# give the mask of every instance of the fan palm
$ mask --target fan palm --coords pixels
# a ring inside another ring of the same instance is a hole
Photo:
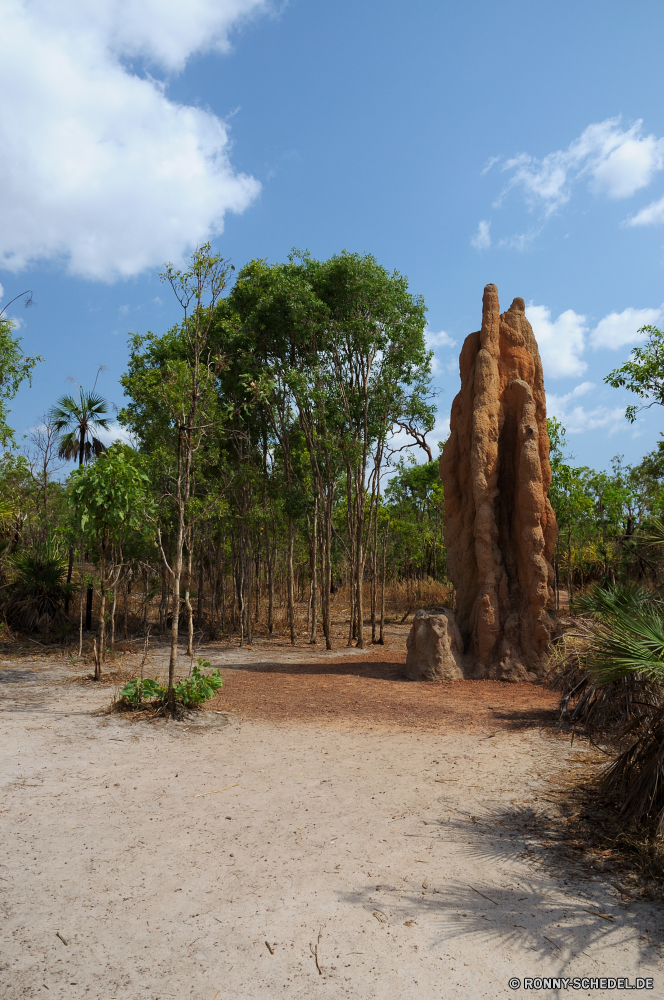
[[[49,420],[56,431],[60,435],[58,456],[70,460],[78,460],[79,467],[107,450],[98,436],[100,430],[110,430],[109,403],[94,391],[88,393],[81,387],[78,391],[78,400],[71,394],[63,395],[49,412]]]
[[[67,562],[58,544],[50,537],[32,551],[21,552],[11,560],[15,575],[6,610],[8,618],[19,627],[29,631],[40,630],[48,633],[53,625],[67,622],[61,606],[70,588],[64,581]]]

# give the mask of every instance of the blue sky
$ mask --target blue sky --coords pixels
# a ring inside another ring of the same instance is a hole
[[[616,452],[635,462],[656,444],[664,416],[655,406],[630,427],[622,417],[629,396],[603,385],[603,376],[627,357],[645,321],[664,326],[664,107],[661,97],[661,40],[664,35],[664,9],[659,2],[460,3],[347,0],[274,4],[260,0],[98,0],[93,6],[80,0],[0,0],[0,103],[0,279],[6,300],[31,287],[36,305],[30,310],[12,307],[26,351],[46,358],[13,405],[13,425],[23,432],[66,390],[68,375],[88,387],[103,364],[98,387],[118,405],[129,332],[163,331],[179,318],[176,303],[156,275],[163,260],[178,262],[190,247],[212,234],[214,246],[239,267],[253,257],[283,260],[294,246],[323,258],[343,249],[373,253],[384,266],[402,271],[428,304],[429,340],[435,352],[439,415],[434,439],[443,435],[458,380],[457,355],[464,337],[479,326],[483,285],[496,282],[504,309],[516,295],[524,297],[543,355],[549,409],[567,425],[569,446],[578,462],[604,468]]]

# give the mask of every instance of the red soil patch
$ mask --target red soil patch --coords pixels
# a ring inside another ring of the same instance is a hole
[[[554,717],[558,696],[546,687],[526,683],[514,684],[484,680],[443,683],[409,682],[403,678],[403,660],[391,653],[382,652],[358,659],[350,658],[322,663],[282,664],[221,671],[225,679],[223,689],[209,704],[211,709],[235,712],[248,718],[258,718],[276,722],[306,722],[347,726],[365,726],[406,729],[448,730],[453,729],[496,731],[526,729],[549,725]]]

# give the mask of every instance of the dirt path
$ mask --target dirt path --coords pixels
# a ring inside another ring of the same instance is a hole
[[[509,977],[654,976],[656,996],[664,990],[659,948],[664,924],[660,905],[623,899],[608,877],[554,866],[545,838],[547,818],[557,812],[548,790],[556,775],[572,766],[581,751],[539,729],[552,697],[542,689],[488,684],[410,685],[398,679],[398,655],[336,654],[209,650],[227,678],[224,693],[202,724],[134,724],[120,716],[95,717],[90,712],[108,702],[110,690],[59,681],[75,669],[63,663],[27,661],[0,664],[1,904],[0,995],[7,1000],[32,996],[123,1000],[347,997],[397,1000],[515,996]],[[579,989],[574,995],[604,996],[605,990]]]

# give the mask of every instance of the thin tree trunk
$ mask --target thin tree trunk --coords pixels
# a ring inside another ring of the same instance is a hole
[[[200,630],[202,623],[203,598],[204,580],[204,563],[202,551],[199,556],[199,577],[198,582],[197,605],[196,627]]]
[[[386,557],[387,539],[389,526],[389,522],[386,522],[382,539],[382,555],[381,578],[381,605],[379,631],[379,644],[384,645],[384,632],[385,610],[385,588],[386,566]]]
[[[376,514],[374,523],[371,570],[371,632],[372,636],[371,640],[372,644],[376,644],[376,623],[377,589],[377,559],[378,537],[378,518],[376,509]]]
[[[311,559],[312,563],[311,570],[311,621],[310,644],[317,644],[318,595],[318,549],[317,545],[318,523],[318,497],[314,506],[313,521],[313,529],[311,543]]]
[[[294,596],[293,563],[294,541],[294,529],[293,520],[290,516],[288,519],[288,579],[287,583],[288,591],[288,614],[290,630],[290,637],[291,645],[295,645],[295,619]]]
[[[115,621],[117,602],[117,583],[113,591],[113,598],[111,614],[111,628],[110,647],[112,651],[114,649],[115,637]]]
[[[105,630],[106,584],[106,540],[103,538],[101,546],[100,571],[100,602],[98,631],[99,637],[98,656],[95,666],[95,680],[101,679],[101,665],[105,657]]]
[[[270,533],[266,531],[266,546],[267,562],[268,584],[268,633],[273,635],[274,615],[274,562],[276,550],[276,525],[273,521],[273,538],[270,538]]]
[[[324,523],[321,532],[321,554],[322,572],[321,591],[323,627],[327,650],[332,650],[331,633],[330,599],[332,580],[332,561],[331,557],[332,535],[331,523],[332,513],[332,501],[330,497],[326,497]]]
[[[78,654],[79,658],[82,656],[83,638],[83,623],[84,619],[83,615],[84,597],[83,597],[85,588],[83,579],[82,566],[81,568],[81,574],[79,590],[79,650]]]
[[[68,614],[70,601],[69,587],[71,583],[73,567],[74,553],[74,547],[70,545],[68,555],[67,588],[65,599],[65,613]]]
[[[187,656],[193,657],[194,653],[194,620],[193,609],[190,598],[190,593],[193,565],[193,548],[190,529],[187,550],[187,560],[184,601],[187,612],[188,633]]]

